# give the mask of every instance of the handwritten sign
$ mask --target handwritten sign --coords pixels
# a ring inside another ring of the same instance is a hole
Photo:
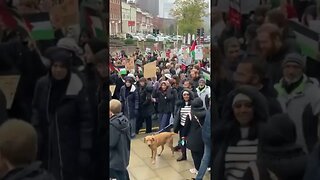
[[[150,63],[144,65],[144,77],[147,78],[151,78],[156,76],[156,61],[154,61]]]
[[[7,109],[10,109],[12,105],[15,95],[18,84],[20,79],[20,75],[3,75],[5,76],[0,76],[0,88],[3,92],[6,98],[7,104]]]
[[[52,24],[57,28],[62,28],[67,27],[71,25],[77,24],[79,23],[78,12],[78,1],[76,0],[66,0],[61,4],[57,5],[53,7],[50,13]]]

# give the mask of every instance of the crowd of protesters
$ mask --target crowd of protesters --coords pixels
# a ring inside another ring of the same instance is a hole
[[[203,71],[209,70],[210,65],[208,60],[205,58],[198,62],[187,65],[180,63],[178,54],[170,53],[170,49],[166,50],[166,57],[161,57],[162,52],[157,50],[142,52],[138,47],[134,53],[127,55],[125,51],[115,52],[110,52],[110,74],[111,84],[115,85],[114,92],[110,92],[110,99],[119,100],[122,106],[122,112],[127,118],[130,125],[130,136],[133,140],[140,132],[145,122],[146,133],[152,133],[169,131],[173,128],[174,132],[179,133],[180,139],[175,148],[176,151],[181,151],[181,155],[176,161],[183,161],[187,160],[187,149],[191,150],[192,157],[195,168],[189,170],[192,174],[197,174],[201,165],[202,169],[198,179],[202,179],[210,162],[210,146],[208,140],[204,143],[202,137],[210,138],[210,129],[209,122],[205,123],[205,118],[210,121],[210,113],[209,109],[210,105],[211,92],[209,84],[211,83],[202,76]],[[156,61],[156,74],[152,77],[144,77],[144,65]],[[128,61],[133,58],[136,66],[132,69],[127,69],[123,62]],[[201,163],[203,157],[205,162]],[[158,129],[154,129],[159,125]]]
[[[1,123],[6,123],[1,130],[1,137],[0,148],[1,160],[0,179],[32,179],[39,175],[38,179],[76,180],[107,179],[107,156],[108,128],[106,120],[108,116],[107,103],[107,87],[108,75],[107,64],[108,54],[106,41],[97,39],[89,29],[84,28],[78,37],[73,37],[77,34],[70,34],[59,29],[55,29],[55,38],[51,40],[43,40],[35,42],[22,28],[15,29],[7,24],[9,16],[3,11],[14,8],[1,3],[0,24],[1,33],[0,42],[0,69],[1,77],[12,76],[19,76],[18,86],[0,90]],[[13,103],[9,105],[10,100],[4,94],[8,91],[14,95]],[[13,118],[21,120],[32,125],[34,129],[22,123],[8,120]],[[4,136],[4,132],[8,132],[7,140]]]
[[[214,58],[215,65],[213,72],[215,79],[214,93],[216,98],[214,104],[216,118],[212,120],[213,146],[213,179],[224,180],[256,180],[260,179],[267,180],[314,180],[319,179],[319,139],[320,101],[319,72],[312,67],[318,65],[314,62],[320,60],[304,56],[301,52],[302,45],[298,44],[295,34],[288,22],[292,19],[299,20],[307,29],[309,21],[316,19],[316,6],[314,1],[281,1],[277,4],[262,5],[249,15],[243,15],[241,28],[235,28],[226,15],[218,9],[213,10]]]

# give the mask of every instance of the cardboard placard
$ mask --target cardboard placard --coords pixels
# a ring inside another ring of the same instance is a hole
[[[113,96],[115,91],[116,85],[110,85],[109,88],[110,91],[112,96]]]
[[[12,105],[15,95],[18,84],[20,79],[20,75],[2,75],[4,76],[0,76],[0,88],[3,92],[6,98],[7,104],[7,109],[10,109]]]
[[[65,0],[63,4],[60,4],[53,7],[50,13],[52,24],[57,28],[62,28],[67,27],[71,25],[77,24],[79,23],[78,5],[78,1],[76,0]]]
[[[147,78],[151,78],[156,76],[156,61],[154,61],[150,63],[144,65],[144,77]]]
[[[134,64],[135,62],[134,63],[134,58],[131,57],[130,59],[129,57],[129,61],[128,59],[125,66],[127,70],[131,70],[135,68]]]

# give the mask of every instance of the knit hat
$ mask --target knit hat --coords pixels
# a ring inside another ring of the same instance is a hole
[[[301,55],[297,53],[291,53],[287,55],[283,61],[282,65],[284,66],[287,63],[291,62],[299,64],[302,68],[305,68],[306,62],[305,56],[304,58],[302,55]]]
[[[61,47],[61,48],[74,52],[77,56],[81,56],[79,55],[83,54],[83,50],[79,47],[77,43],[73,38],[67,37],[65,38],[63,38],[58,41],[57,46],[57,47]]]
[[[52,51],[47,54],[47,58],[51,61],[51,65],[56,62],[60,62],[64,64],[67,68],[68,69],[72,68],[71,67],[72,61],[72,53],[71,53],[66,50],[60,48],[58,49],[52,49]]]
[[[204,81],[205,84],[206,80],[203,78],[201,78],[200,77],[199,82]]]
[[[202,102],[201,98],[198,97],[194,99],[191,103],[191,110],[194,112],[200,111],[204,110],[203,101]]]
[[[244,94],[240,93],[238,94],[234,97],[232,105],[234,105],[236,102],[241,101],[250,101],[251,103],[252,99],[248,96]]]

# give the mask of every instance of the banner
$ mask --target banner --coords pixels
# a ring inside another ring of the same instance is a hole
[[[20,79],[20,75],[2,75],[4,76],[0,76],[0,88],[3,92],[6,98],[7,104],[7,109],[10,109],[12,105],[15,95],[18,84]]]
[[[156,76],[156,61],[154,61],[150,63],[144,65],[144,77],[147,78],[151,78]]]

